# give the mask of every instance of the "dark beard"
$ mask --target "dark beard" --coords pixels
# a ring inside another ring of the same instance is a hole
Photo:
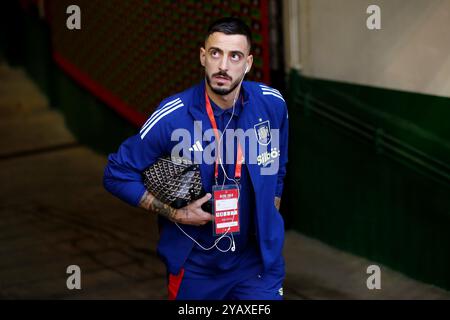
[[[232,86],[228,89],[223,88],[216,88],[212,87],[210,78],[207,74],[206,76],[206,79],[207,83],[211,89],[214,93],[222,96],[227,95],[237,88],[236,87],[239,85],[239,81],[237,81],[231,85]]]

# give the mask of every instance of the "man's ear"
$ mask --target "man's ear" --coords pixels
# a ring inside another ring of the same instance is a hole
[[[200,62],[203,67],[205,67],[206,51],[202,46],[200,49]]]
[[[247,58],[247,67],[248,71],[246,72],[249,72],[251,70],[253,62],[253,55],[249,55]]]

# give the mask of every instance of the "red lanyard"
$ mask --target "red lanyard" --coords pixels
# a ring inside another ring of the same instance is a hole
[[[206,89],[205,92],[206,110],[212,126],[216,140],[217,148],[215,166],[215,178],[217,182],[218,176],[218,160],[219,150],[220,146],[218,144],[220,139],[216,122],[214,116],[210,101]],[[244,159],[243,158],[241,146],[239,142],[238,141],[237,152],[237,162],[235,168],[235,174],[234,178],[238,180],[241,176],[242,164]]]

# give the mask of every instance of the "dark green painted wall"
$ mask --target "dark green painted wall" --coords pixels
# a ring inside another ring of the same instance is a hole
[[[308,109],[311,100],[318,100],[328,106],[333,106],[340,112],[349,114],[356,120],[373,126],[395,136],[411,146],[427,152],[434,158],[450,164],[446,141],[450,141],[449,126],[443,119],[450,119],[450,99],[369,87],[306,78],[293,71],[290,76],[289,89],[289,111],[291,130],[289,174],[289,202],[290,218],[294,228],[308,235],[322,240],[334,246],[384,264],[417,279],[450,289],[450,182],[447,178],[429,174],[419,166],[410,163],[413,159],[392,157],[387,151],[379,150],[375,135],[372,140],[360,136],[343,125],[323,117]]]

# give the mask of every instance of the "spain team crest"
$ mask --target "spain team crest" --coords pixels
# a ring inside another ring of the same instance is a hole
[[[266,120],[255,125],[254,127],[256,136],[259,144],[266,145],[270,144],[271,139],[270,124],[269,120]]]

